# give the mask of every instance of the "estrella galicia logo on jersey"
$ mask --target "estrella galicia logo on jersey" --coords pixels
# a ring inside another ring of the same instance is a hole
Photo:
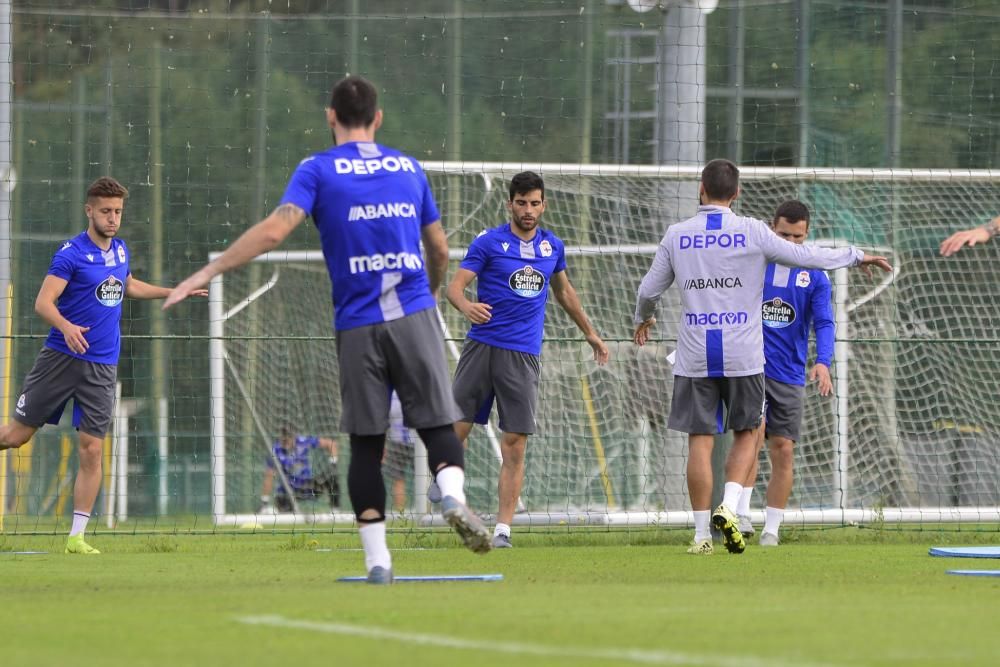
[[[689,290],[720,289],[730,289],[744,286],[741,280],[737,275],[733,277],[724,277],[694,278],[685,280],[683,284],[683,290]]]
[[[511,274],[509,278],[509,285],[511,289],[519,295],[526,298],[533,298],[539,296],[542,292],[544,285],[544,276],[530,265],[527,265]]]
[[[731,326],[745,324],[748,322],[748,313],[739,311],[737,312],[686,313],[685,318],[687,326]]]
[[[542,240],[539,245],[539,249],[542,257],[551,257],[553,250],[551,245],[548,240]]]
[[[124,292],[124,283],[111,274],[98,285],[95,291],[95,295],[98,301],[103,305],[109,307],[114,307],[122,303]]]
[[[797,274],[795,283],[797,287],[804,288],[808,287],[811,281],[810,276],[808,271],[803,270]]]
[[[792,324],[796,318],[796,312],[794,308],[791,304],[784,301],[779,296],[762,303],[762,319],[764,326],[772,328],[784,328]]]

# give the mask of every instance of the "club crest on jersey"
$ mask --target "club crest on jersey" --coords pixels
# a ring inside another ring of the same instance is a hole
[[[520,296],[527,298],[533,298],[539,296],[542,292],[545,282],[544,275],[529,265],[527,265],[511,274],[509,278],[509,285],[512,290]]]
[[[552,246],[548,240],[542,240],[539,245],[539,249],[542,257],[550,257],[552,254]]]
[[[797,274],[795,283],[797,287],[805,288],[809,286],[811,281],[810,276],[808,271],[803,270]]]
[[[95,296],[102,306],[113,307],[118,306],[122,302],[124,294],[124,283],[111,274],[98,285],[95,291]]]
[[[796,312],[794,308],[791,304],[784,301],[779,296],[762,303],[762,321],[764,326],[777,329],[786,327],[792,324],[796,318]]]
[[[118,245],[117,249],[117,253],[118,257],[120,263],[124,264],[126,261],[126,257],[124,247],[123,245]]]
[[[19,398],[17,402],[15,410],[17,414],[24,416],[25,414],[23,410],[24,406],[25,406],[26,402],[25,394],[22,393]]]

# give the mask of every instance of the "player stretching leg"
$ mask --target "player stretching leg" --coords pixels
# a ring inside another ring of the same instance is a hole
[[[87,230],[63,243],[56,252],[36,298],[35,310],[52,328],[24,384],[15,408],[14,420],[0,427],[0,450],[23,446],[44,423],[58,424],[68,400],[74,399],[73,425],[79,432],[79,470],[74,483],[74,514],[65,553],[94,555],[101,553],[84,541],[84,535],[102,480],[102,447],[113,413],[120,346],[120,323],[123,298],[156,299],[167,297],[171,289],[152,285],[136,279],[130,272],[131,255],[125,243],[118,236],[128,191],[114,178],[102,177],[89,186],[84,210],[89,222]],[[192,294],[207,296],[207,290],[193,290]]]
[[[386,544],[385,519],[386,493],[381,469],[392,389],[398,392],[406,424],[416,429],[427,448],[429,463],[443,494],[442,514],[472,551],[485,554],[491,548],[489,530],[465,505],[464,451],[453,426],[458,414],[452,393],[434,297],[446,273],[448,254],[447,242],[426,177],[417,160],[374,141],[383,118],[374,86],[363,78],[350,76],[335,84],[326,117],[337,145],[303,160],[291,177],[281,202],[272,214],[245,232],[221,255],[176,287],[165,307],[183,300],[190,291],[280,245],[303,220],[311,215],[318,230],[333,288],[342,411],[341,429],[350,434],[351,456],[348,473],[348,490],[357,519],[370,584],[392,583],[391,557]]]

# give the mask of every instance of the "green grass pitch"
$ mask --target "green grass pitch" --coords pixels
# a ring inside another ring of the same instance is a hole
[[[306,534],[131,535],[101,534],[87,539],[105,553],[92,557],[62,555],[63,536],[0,535],[0,551],[47,550],[49,555],[0,555],[4,636],[0,649],[0,665],[24,665],[358,665],[427,666],[656,665],[718,665],[724,667],[890,665],[995,665],[1000,654],[1000,580],[946,576],[955,560],[928,557],[927,548],[938,543],[998,543],[996,527],[964,534],[922,531],[889,535],[870,530],[789,531],[789,540],[778,549],[762,550],[752,542],[745,554],[696,557],[683,552],[688,531],[634,531],[626,533],[515,534],[516,548],[479,557],[459,549],[451,534],[398,533],[391,536],[397,575],[503,573],[500,583],[398,584],[389,588],[333,582],[339,576],[363,574],[363,558],[355,535],[341,532]],[[976,561],[977,566],[1000,568],[1000,561]]]

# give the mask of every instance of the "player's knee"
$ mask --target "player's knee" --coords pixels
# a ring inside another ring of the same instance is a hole
[[[381,463],[384,446],[384,436],[380,435],[368,436],[350,435],[351,459],[348,470],[348,491],[357,521],[361,523],[375,523],[384,520],[385,506],[385,488],[381,468]]]
[[[419,429],[418,432],[427,450],[428,464],[432,472],[436,472],[445,467],[450,466],[464,467],[464,450],[451,424],[425,429]]]
[[[774,438],[770,444],[769,448],[770,458],[773,466],[791,467],[793,460],[794,441],[784,438]]]
[[[33,434],[34,430],[18,427],[20,426],[13,422],[0,427],[0,449],[14,449],[19,448],[27,443]]]

